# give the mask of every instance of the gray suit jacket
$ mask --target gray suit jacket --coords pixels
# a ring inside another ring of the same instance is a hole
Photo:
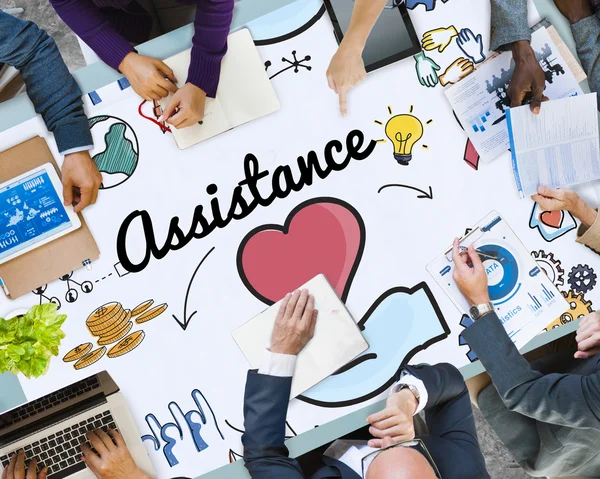
[[[493,384],[482,391],[478,399],[479,407],[489,423],[523,469],[532,476],[581,476],[600,477],[600,354],[587,359],[574,359],[571,352],[559,353],[545,357],[531,365],[523,358],[509,338],[495,313],[490,313],[471,325],[462,333],[471,348],[478,356],[492,379]]]
[[[527,20],[527,0],[491,0],[491,22],[492,28],[490,49],[500,51],[509,49],[512,43],[521,40],[531,40],[531,35]],[[591,90],[595,92],[600,92],[600,19],[593,15],[571,26],[572,33],[576,43],[577,53],[588,78]]]

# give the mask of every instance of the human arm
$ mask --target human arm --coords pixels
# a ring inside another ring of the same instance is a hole
[[[285,423],[290,395],[295,358],[313,336],[318,311],[314,310],[314,298],[308,294],[307,290],[286,295],[280,306],[273,330],[270,350],[266,354],[259,371],[248,371],[244,403],[245,432],[242,437],[245,466],[252,477],[275,479],[283,476],[291,478],[304,478],[303,473],[297,461],[289,456],[289,452],[285,444]]]
[[[26,22],[0,11],[0,62],[9,64],[18,69],[26,85],[28,94],[36,110],[43,118],[49,131],[53,133],[60,153],[66,155],[62,166],[63,180],[63,194],[66,206],[73,204],[76,212],[95,202],[102,178],[88,152],[93,146],[93,141],[81,98],[81,91],[65,65],[53,39],[31,22]]]
[[[490,49],[497,51],[512,50],[513,58],[515,65],[507,93],[511,101],[511,107],[521,106],[527,93],[531,93],[532,99],[530,106],[532,112],[538,113],[542,102],[546,99],[543,94],[545,86],[545,75],[530,45],[531,35],[527,19],[527,0],[491,0],[491,18],[492,32]]]
[[[188,72],[187,82],[175,92],[159,121],[165,121],[179,129],[191,126],[199,122],[204,116],[206,98],[216,96],[220,75],[221,62],[227,50],[227,36],[230,30],[234,0],[197,0],[197,7],[194,25],[195,33],[192,41],[191,60]]]
[[[109,429],[107,433],[100,429],[86,433],[89,442],[95,450],[95,453],[86,442],[81,447],[83,455],[82,460],[98,479],[153,479],[147,474],[137,466],[128,449],[123,438],[119,432]]]
[[[28,94],[37,113],[41,115],[49,131],[54,134],[59,152],[63,152],[76,149],[81,150],[93,148],[93,142],[81,98],[81,91],[65,65],[53,39],[46,33],[31,22],[26,22],[0,11],[0,63],[5,63],[19,70],[27,89]]]
[[[350,23],[337,51],[332,58],[326,73],[328,84],[339,97],[340,113],[346,116],[347,108],[346,92],[354,87],[366,78],[366,72],[362,57],[362,53],[369,35],[379,16],[383,10],[387,0],[355,0]]]
[[[588,204],[574,192],[568,189],[560,188],[552,188],[544,186],[539,186],[537,194],[532,196],[532,200],[536,201],[544,211],[555,211],[564,210],[569,212],[581,222],[580,226],[577,233],[577,242],[586,245],[596,252],[600,252],[600,222],[598,219],[598,212]]]
[[[491,312],[482,316],[461,333],[483,364],[504,403],[508,409],[543,422],[577,428],[600,428],[600,371],[587,376],[555,373],[545,375],[532,368],[525,358],[521,355],[508,335],[495,312]],[[463,257],[467,256],[474,267],[470,269],[464,261],[460,267],[461,272],[454,277],[460,291],[467,298],[479,297],[487,286],[487,277],[480,258],[475,251],[469,250]],[[466,269],[474,270],[471,276],[466,276]],[[470,304],[477,304],[479,299],[475,302],[471,299]],[[457,255],[455,246],[453,257]]]
[[[578,56],[587,75],[591,91],[596,92],[600,92],[600,19],[594,13],[591,7],[590,0],[555,0],[555,4],[563,15],[569,20],[572,32],[575,42]]]

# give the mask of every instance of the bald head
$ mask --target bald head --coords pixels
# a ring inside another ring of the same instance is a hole
[[[435,473],[426,458],[418,451],[408,447],[399,446],[385,451],[379,454],[371,464],[368,470],[366,479],[436,479]]]

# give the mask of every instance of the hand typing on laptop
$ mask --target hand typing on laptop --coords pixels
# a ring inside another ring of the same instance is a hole
[[[95,474],[98,479],[151,479],[151,477],[140,469],[136,464],[131,455],[120,433],[109,428],[107,435],[101,428],[87,433],[87,438],[95,450],[95,452],[90,448],[88,444],[83,444],[81,447],[83,454],[83,460],[90,470]]]
[[[148,475],[137,466],[128,449],[121,434],[117,430],[108,429],[108,434],[101,429],[97,429],[86,434],[93,451],[87,443],[81,444],[82,460],[98,479],[152,479],[152,476]],[[2,479],[46,479],[48,474],[48,467],[43,467],[37,473],[39,461],[35,457],[29,463],[25,465],[25,452],[22,450],[12,456],[9,464],[2,474]]]

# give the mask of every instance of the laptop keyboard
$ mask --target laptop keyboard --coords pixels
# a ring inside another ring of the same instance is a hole
[[[81,445],[85,443],[95,452],[85,435],[90,430],[101,429],[105,432],[109,429],[118,430],[109,409],[94,416],[34,442],[20,449],[25,450],[25,461],[27,465],[32,458],[38,458],[38,464],[37,473],[45,466],[49,466],[47,479],[63,479],[87,467],[81,460]],[[0,462],[4,468],[8,466],[11,456],[19,451],[15,451],[0,458]]]
[[[34,416],[44,411],[57,406],[68,401],[101,386],[100,385],[95,375],[91,377],[70,386],[61,389],[43,397],[26,404],[12,411],[10,421],[1,423],[3,427],[7,427],[20,421]]]

